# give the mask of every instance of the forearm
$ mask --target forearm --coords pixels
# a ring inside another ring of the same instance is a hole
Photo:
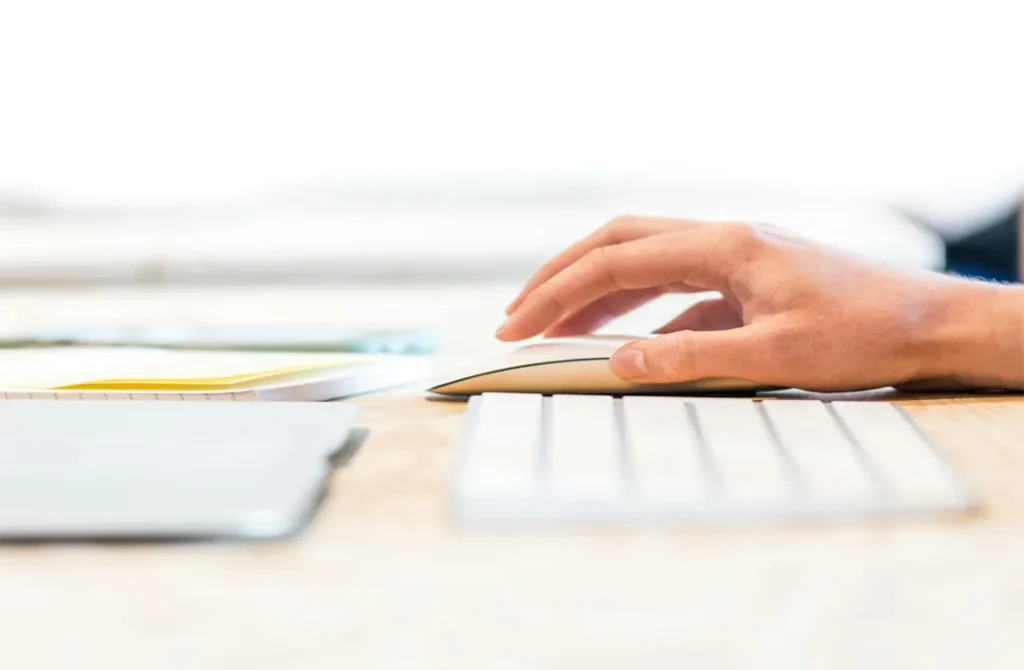
[[[986,284],[972,282],[949,292],[943,312],[943,323],[935,328],[937,333],[935,361],[940,365],[941,375],[972,387],[991,388],[1024,389],[1024,287]]]

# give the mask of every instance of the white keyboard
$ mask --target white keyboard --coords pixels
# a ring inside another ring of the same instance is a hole
[[[578,395],[494,394],[471,398],[453,475],[451,493],[455,516],[464,522],[583,522],[817,518],[966,512],[978,506],[972,491],[956,469],[929,443],[902,408],[883,402],[823,402],[807,400]]]

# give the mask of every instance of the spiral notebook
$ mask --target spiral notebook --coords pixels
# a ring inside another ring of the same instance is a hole
[[[44,347],[0,350],[0,399],[227,401],[243,400],[312,401],[331,400],[410,383],[423,378],[428,372],[427,358],[418,356],[345,353],[297,353],[170,350],[159,348],[99,347]]]

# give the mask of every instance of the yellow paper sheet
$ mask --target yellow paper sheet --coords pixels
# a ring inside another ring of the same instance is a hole
[[[270,352],[216,352],[110,347],[68,347],[0,350],[0,389],[137,390],[208,391],[253,387],[335,368],[373,363],[380,357],[363,354],[280,353]]]

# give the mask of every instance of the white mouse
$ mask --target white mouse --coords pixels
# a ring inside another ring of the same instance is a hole
[[[442,395],[467,396],[490,392],[602,394],[712,393],[755,392],[774,388],[739,379],[716,378],[669,384],[638,384],[625,381],[613,373],[609,362],[613,352],[625,344],[639,338],[634,336],[591,335],[583,337],[545,339],[515,348],[495,358],[483,360],[451,373],[427,388],[430,392]]]

